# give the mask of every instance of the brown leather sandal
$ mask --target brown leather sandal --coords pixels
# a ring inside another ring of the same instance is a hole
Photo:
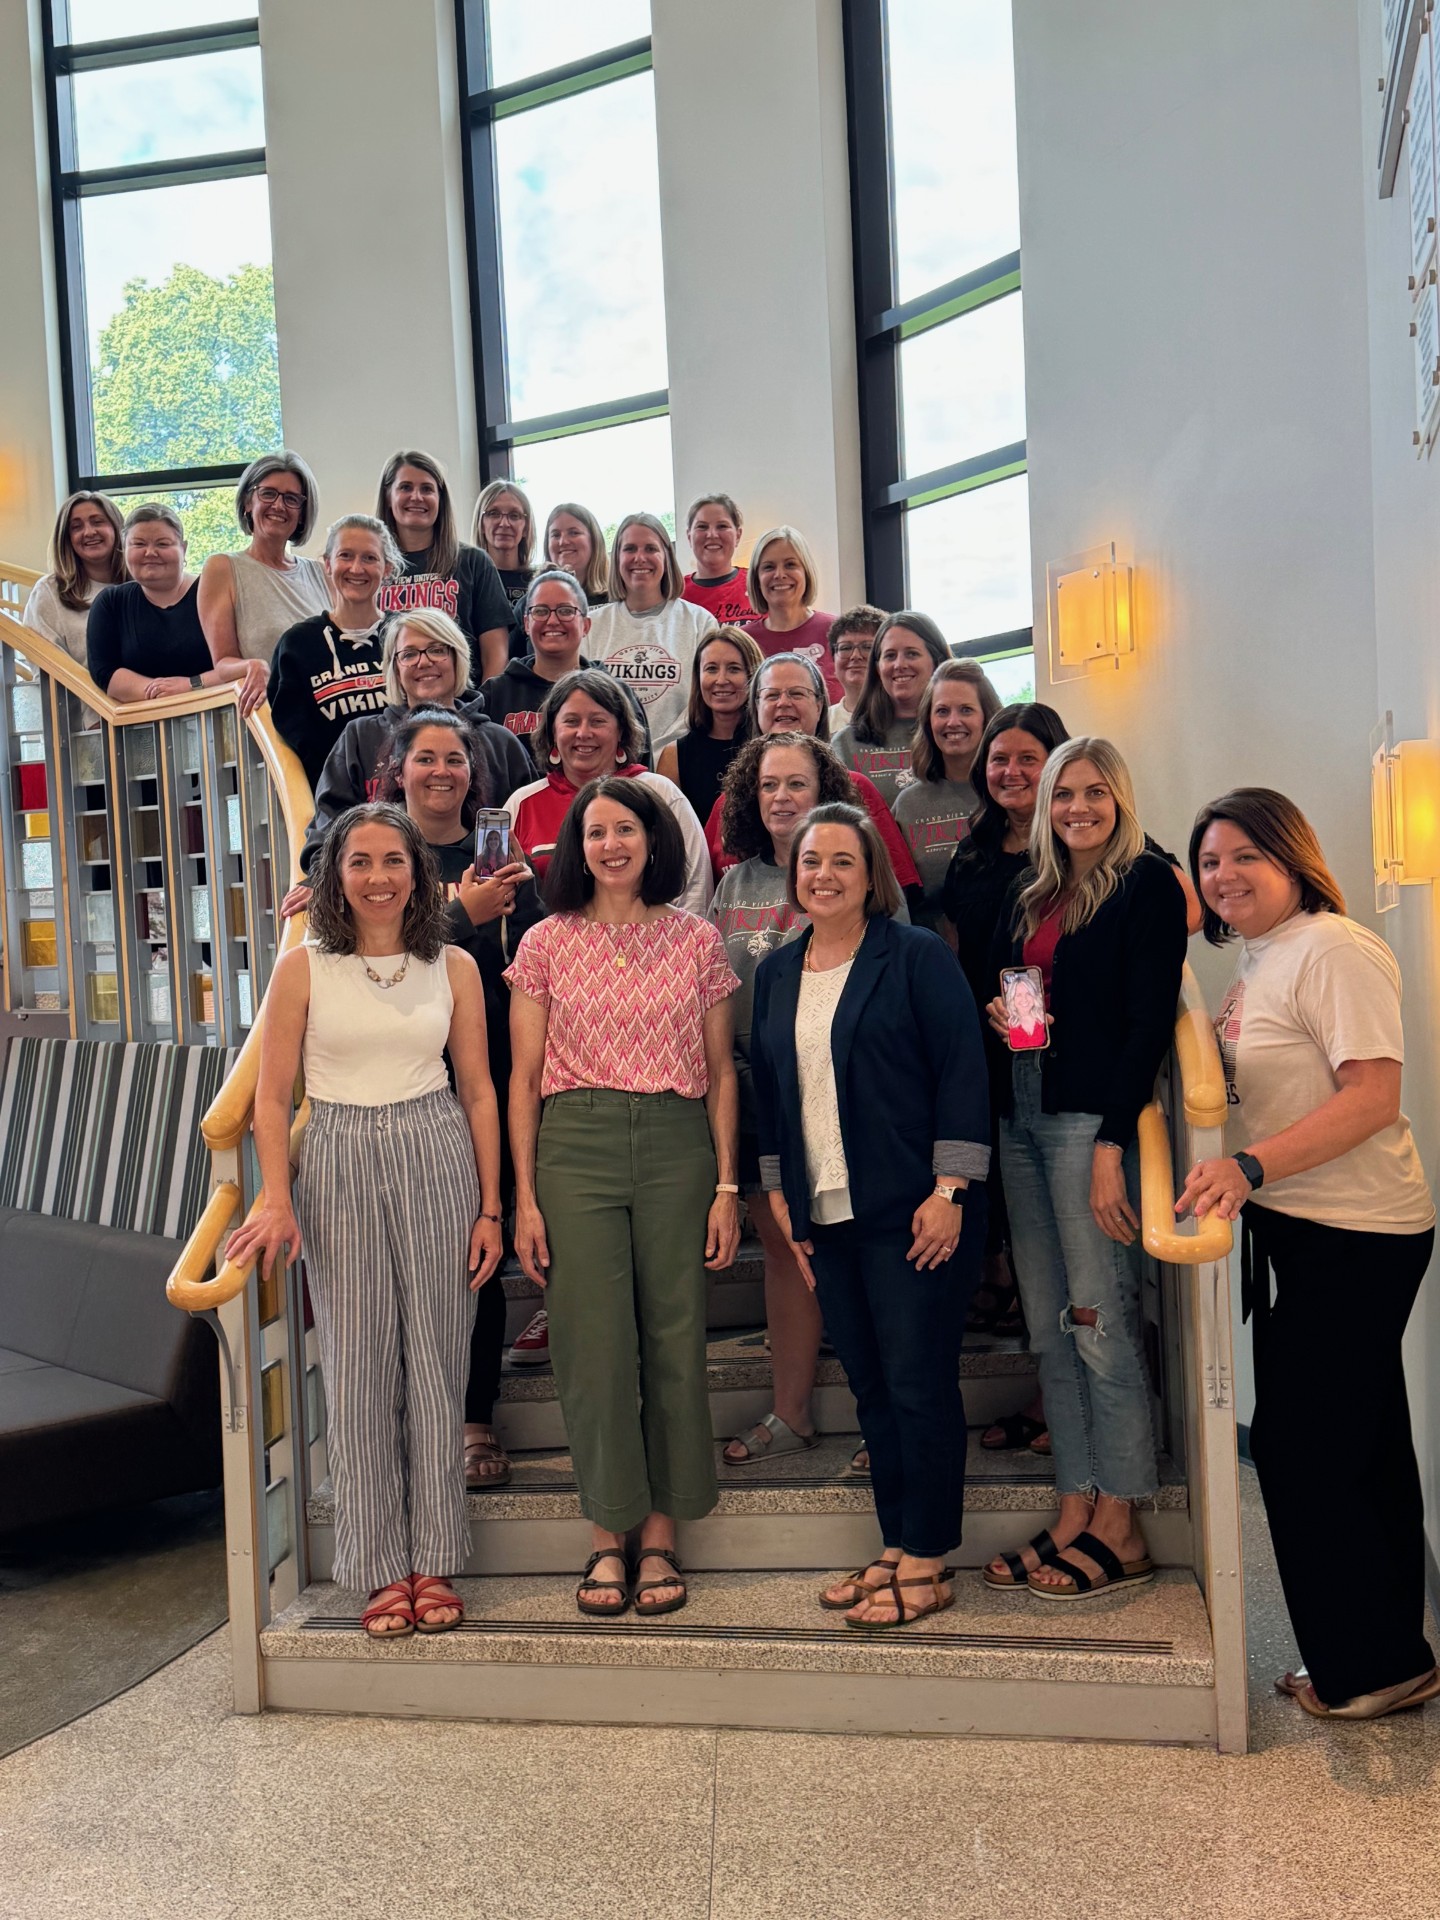
[[[465,1438],[463,1459],[466,1492],[492,1490],[506,1485],[511,1477],[512,1463],[498,1440],[494,1428],[487,1423],[467,1423],[467,1429],[477,1436]]]
[[[626,1563],[623,1548],[596,1550],[587,1561],[576,1594],[576,1604],[579,1611],[592,1617],[617,1618],[627,1611],[631,1602],[631,1593],[628,1581],[608,1581],[596,1580],[591,1577],[598,1563],[606,1559],[618,1559],[623,1567]],[[581,1596],[588,1591],[613,1592],[622,1596],[616,1604],[588,1601]]]
[[[884,1581],[873,1587],[864,1581],[864,1575],[875,1568],[884,1567],[893,1571],[899,1564],[881,1557],[872,1561],[853,1573],[831,1583],[829,1588],[821,1590],[817,1598],[820,1606],[828,1610],[847,1611],[884,1588]],[[827,1597],[830,1589],[847,1585],[852,1591],[852,1598],[836,1601]]]
[[[637,1571],[646,1558],[661,1558],[673,1571],[669,1577],[636,1583],[634,1590],[636,1616],[648,1618],[678,1611],[688,1603],[688,1593],[678,1558],[672,1550],[655,1547],[643,1547],[637,1551]],[[652,1592],[676,1586],[680,1589],[678,1596],[670,1600],[646,1605],[642,1597]]]
[[[888,1589],[896,1609],[896,1618],[888,1620],[856,1620],[847,1618],[846,1625],[863,1631],[886,1631],[912,1624],[926,1617],[947,1610],[954,1605],[954,1593],[944,1594],[941,1589],[944,1584],[953,1583],[956,1569],[947,1567],[932,1575],[900,1580],[897,1575],[865,1597],[871,1600],[884,1597]],[[930,1588],[934,1597],[929,1604],[909,1609],[903,1596],[902,1588]]]

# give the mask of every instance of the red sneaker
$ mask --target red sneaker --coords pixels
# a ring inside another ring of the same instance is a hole
[[[510,1347],[509,1356],[512,1366],[527,1367],[549,1364],[548,1323],[548,1312],[542,1308],[536,1312],[526,1327]]]

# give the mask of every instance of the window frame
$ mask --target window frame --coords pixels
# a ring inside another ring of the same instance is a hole
[[[652,38],[648,35],[499,86],[490,85],[486,0],[456,0],[457,59],[463,135],[462,149],[473,370],[476,399],[481,485],[513,477],[513,448],[669,415],[669,386],[646,393],[616,397],[546,415],[514,420],[510,416],[499,201],[494,129],[501,120],[653,70]]]
[[[896,302],[896,209],[886,0],[842,0],[852,231],[864,555],[868,599],[884,608],[908,605],[906,513],[1028,472],[1027,443],[1023,439],[923,473],[905,476],[902,460],[901,343],[1021,290],[1021,253],[1017,249],[902,303]],[[1033,650],[1034,625],[951,644],[957,658],[999,659]]]
[[[264,146],[193,158],[89,169],[78,167],[71,77],[79,73],[261,46],[258,14],[229,21],[72,44],[69,39],[68,0],[46,0],[40,9],[47,96],[47,121],[64,424],[70,488],[111,492],[206,490],[236,482],[245,470],[246,462],[123,473],[93,473],[96,464],[85,302],[81,200],[98,195],[265,175],[267,154]]]

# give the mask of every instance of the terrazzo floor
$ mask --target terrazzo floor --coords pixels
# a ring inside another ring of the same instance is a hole
[[[700,1731],[618,1731],[297,1716],[236,1717],[227,1710],[226,1636],[221,1632],[123,1697],[0,1763],[0,1917],[172,1920],[374,1919],[411,1913],[441,1920],[538,1920],[598,1912],[682,1920],[811,1920],[861,1913],[929,1920],[1192,1920],[1304,1920],[1440,1913],[1440,1708],[1346,1729],[1318,1724],[1271,1692],[1271,1677],[1294,1660],[1251,1474],[1245,1480],[1254,1750],[1240,1759],[1198,1750],[1030,1742],[867,1739]]]

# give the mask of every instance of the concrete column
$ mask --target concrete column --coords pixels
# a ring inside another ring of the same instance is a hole
[[[0,181],[0,254],[4,275],[3,349],[0,353],[0,556],[16,564],[44,569],[48,538],[59,502],[68,491],[59,370],[46,107],[38,0],[0,8]]]
[[[676,517],[698,493],[717,488],[734,494],[746,517],[746,542],[780,520],[797,525],[810,541],[819,560],[821,606],[834,610],[864,597],[843,51],[838,0],[733,0],[721,11],[688,0],[653,0],[652,10]]]
[[[449,0],[347,0],[344,6],[259,0],[283,418],[287,441],[312,463],[320,485],[323,523],[345,510],[373,510],[378,473],[389,454],[401,444],[425,448],[445,465],[462,521],[467,522],[478,486],[477,434],[471,357],[454,12]]]

